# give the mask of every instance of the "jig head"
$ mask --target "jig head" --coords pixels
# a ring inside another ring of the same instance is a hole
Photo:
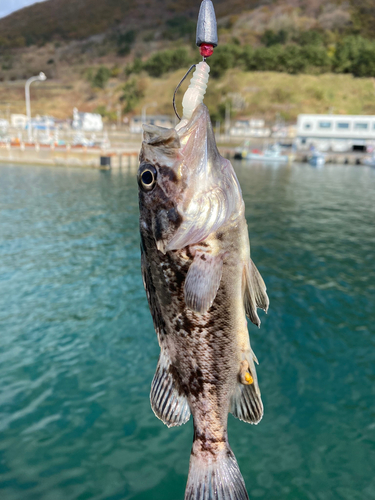
[[[183,107],[183,118],[189,119],[197,105],[202,102],[206,91],[210,69],[206,62],[206,58],[211,56],[218,43],[217,26],[215,11],[211,0],[203,0],[200,7],[197,24],[196,37],[196,44],[200,49],[200,53],[203,57],[203,61],[197,65],[193,64],[183,77],[175,89],[173,97],[173,105],[174,111],[178,119],[181,120],[181,118],[177,111],[175,100],[178,89],[189,74],[193,68],[197,68],[194,74],[188,89],[185,93],[182,103]]]

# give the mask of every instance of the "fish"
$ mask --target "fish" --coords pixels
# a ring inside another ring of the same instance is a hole
[[[257,359],[250,345],[246,315],[255,325],[260,326],[257,307],[267,312],[269,304],[265,283],[250,257],[250,246],[243,198],[238,180],[230,161],[222,157],[217,148],[207,107],[202,103],[197,106],[189,120],[185,120],[175,128],[165,128],[145,124],[138,173],[142,277],[160,348],[160,354],[150,393],[151,407],[156,416],[169,427],[183,425],[193,416],[194,432],[185,500],[246,500],[248,496],[243,478],[228,441],[227,422],[229,412],[242,421],[257,424],[263,416],[263,407],[255,366]]]

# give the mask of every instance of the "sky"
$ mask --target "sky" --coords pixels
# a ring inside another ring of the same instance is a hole
[[[33,4],[43,0],[0,0],[0,18],[6,16],[14,11]]]

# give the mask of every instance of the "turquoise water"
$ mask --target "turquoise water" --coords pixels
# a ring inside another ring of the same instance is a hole
[[[193,431],[191,422],[181,428],[167,429],[152,413],[149,403],[149,389],[158,358],[158,347],[142,285],[139,266],[137,187],[134,173],[2,165],[0,169],[0,496],[3,500],[183,500]],[[306,165],[276,167],[238,164],[237,171],[243,190],[250,232],[253,258],[267,283],[271,304],[268,316],[262,314],[262,328],[250,327],[252,344],[260,362],[258,373],[265,409],[263,421],[254,427],[229,417],[229,436],[252,499],[277,500],[375,500],[375,226],[375,171],[365,167],[328,166],[318,171]]]

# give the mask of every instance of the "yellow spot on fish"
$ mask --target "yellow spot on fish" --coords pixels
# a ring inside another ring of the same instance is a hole
[[[254,380],[252,376],[248,373],[245,374],[245,379],[248,384],[253,384],[254,382]]]

